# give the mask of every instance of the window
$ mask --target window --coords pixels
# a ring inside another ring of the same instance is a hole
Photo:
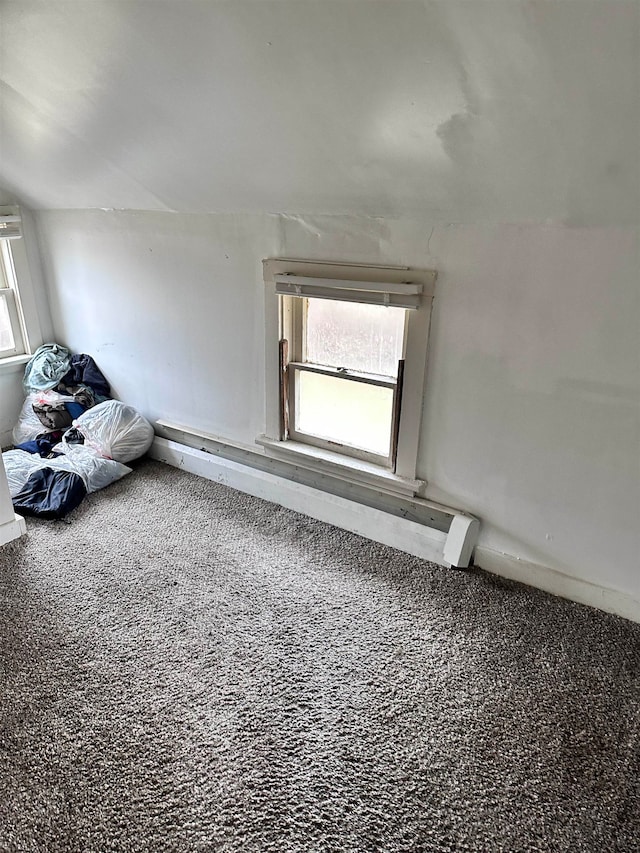
[[[431,302],[435,273],[430,271],[271,259],[264,262],[267,291],[267,431],[260,441],[270,449],[296,455],[300,464],[331,465],[356,473],[355,480],[383,475],[405,493],[419,487],[415,478]]]
[[[22,354],[25,352],[22,315],[15,280],[15,273],[12,259],[7,240],[0,240],[0,359]]]
[[[395,463],[393,426],[400,401],[398,376],[402,369],[406,312],[403,308],[313,298],[282,297],[292,302],[286,309],[297,315],[293,324],[287,370],[288,437],[390,467]]]
[[[21,227],[20,216],[12,208],[8,213],[6,208],[0,208],[0,360],[26,353],[26,338],[22,308],[17,287],[16,273],[11,248],[11,243],[21,237]]]

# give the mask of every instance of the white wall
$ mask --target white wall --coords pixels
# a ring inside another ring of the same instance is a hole
[[[115,395],[134,404],[152,419],[164,417],[251,442],[262,428],[264,346],[261,277],[261,259],[277,249],[277,219],[266,216],[211,216],[126,212],[39,213],[54,323],[58,340],[75,350],[92,353],[111,384]]]
[[[261,258],[275,255],[431,266],[439,269],[418,474],[429,481],[429,496],[477,514],[483,521],[480,544],[622,592],[638,595],[640,480],[640,380],[638,335],[640,316],[637,282],[638,231],[631,228],[570,228],[562,226],[442,226],[419,220],[313,216],[178,216],[160,213],[39,212],[53,316],[60,342],[94,354],[120,396],[153,418],[163,417],[249,444],[262,431],[264,410]]]

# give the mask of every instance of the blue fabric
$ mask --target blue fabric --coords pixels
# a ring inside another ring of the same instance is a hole
[[[61,519],[78,506],[87,494],[83,480],[78,474],[47,468],[35,470],[18,494],[13,497],[13,505],[16,511],[23,515],[34,516],[46,519]]]
[[[54,446],[59,443],[62,434],[59,430],[36,437],[36,439],[16,445],[16,449],[22,450],[32,454],[36,454],[45,457],[50,455]],[[55,453],[56,456],[61,454]]]
[[[71,362],[69,349],[54,343],[41,345],[26,366],[23,383],[26,392],[50,390],[56,387],[64,375],[68,372]]]
[[[39,446],[37,440],[32,440],[15,445],[15,449],[22,450],[34,455],[41,455]]]
[[[79,418],[87,409],[79,403],[75,402],[65,402],[65,407],[68,412],[73,419]]]
[[[105,399],[110,399],[110,388],[109,384],[92,357],[86,354],[71,355],[70,366],[67,373],[60,380],[61,384],[67,387],[73,387],[81,384],[89,386],[100,399],[95,402],[101,402]]]

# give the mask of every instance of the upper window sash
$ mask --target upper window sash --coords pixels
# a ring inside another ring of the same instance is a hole
[[[7,241],[0,241],[0,290],[16,290],[16,278],[12,255]]]

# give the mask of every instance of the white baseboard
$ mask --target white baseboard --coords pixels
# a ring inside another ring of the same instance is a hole
[[[558,596],[608,612],[635,622],[640,622],[640,600],[628,594],[596,585],[575,577],[569,576],[545,566],[527,561],[478,545],[475,550],[474,563],[478,567],[494,574],[538,588]]]
[[[450,534],[389,513],[259,469],[162,438],[156,438],[148,455],[153,458],[325,522],[421,558],[449,566],[455,561],[469,560],[477,531],[477,520],[462,531],[452,524]],[[465,526],[464,517],[459,524]]]
[[[13,519],[0,525],[0,546],[4,545],[18,538],[26,533],[26,524],[24,519],[20,516],[15,514]]]

